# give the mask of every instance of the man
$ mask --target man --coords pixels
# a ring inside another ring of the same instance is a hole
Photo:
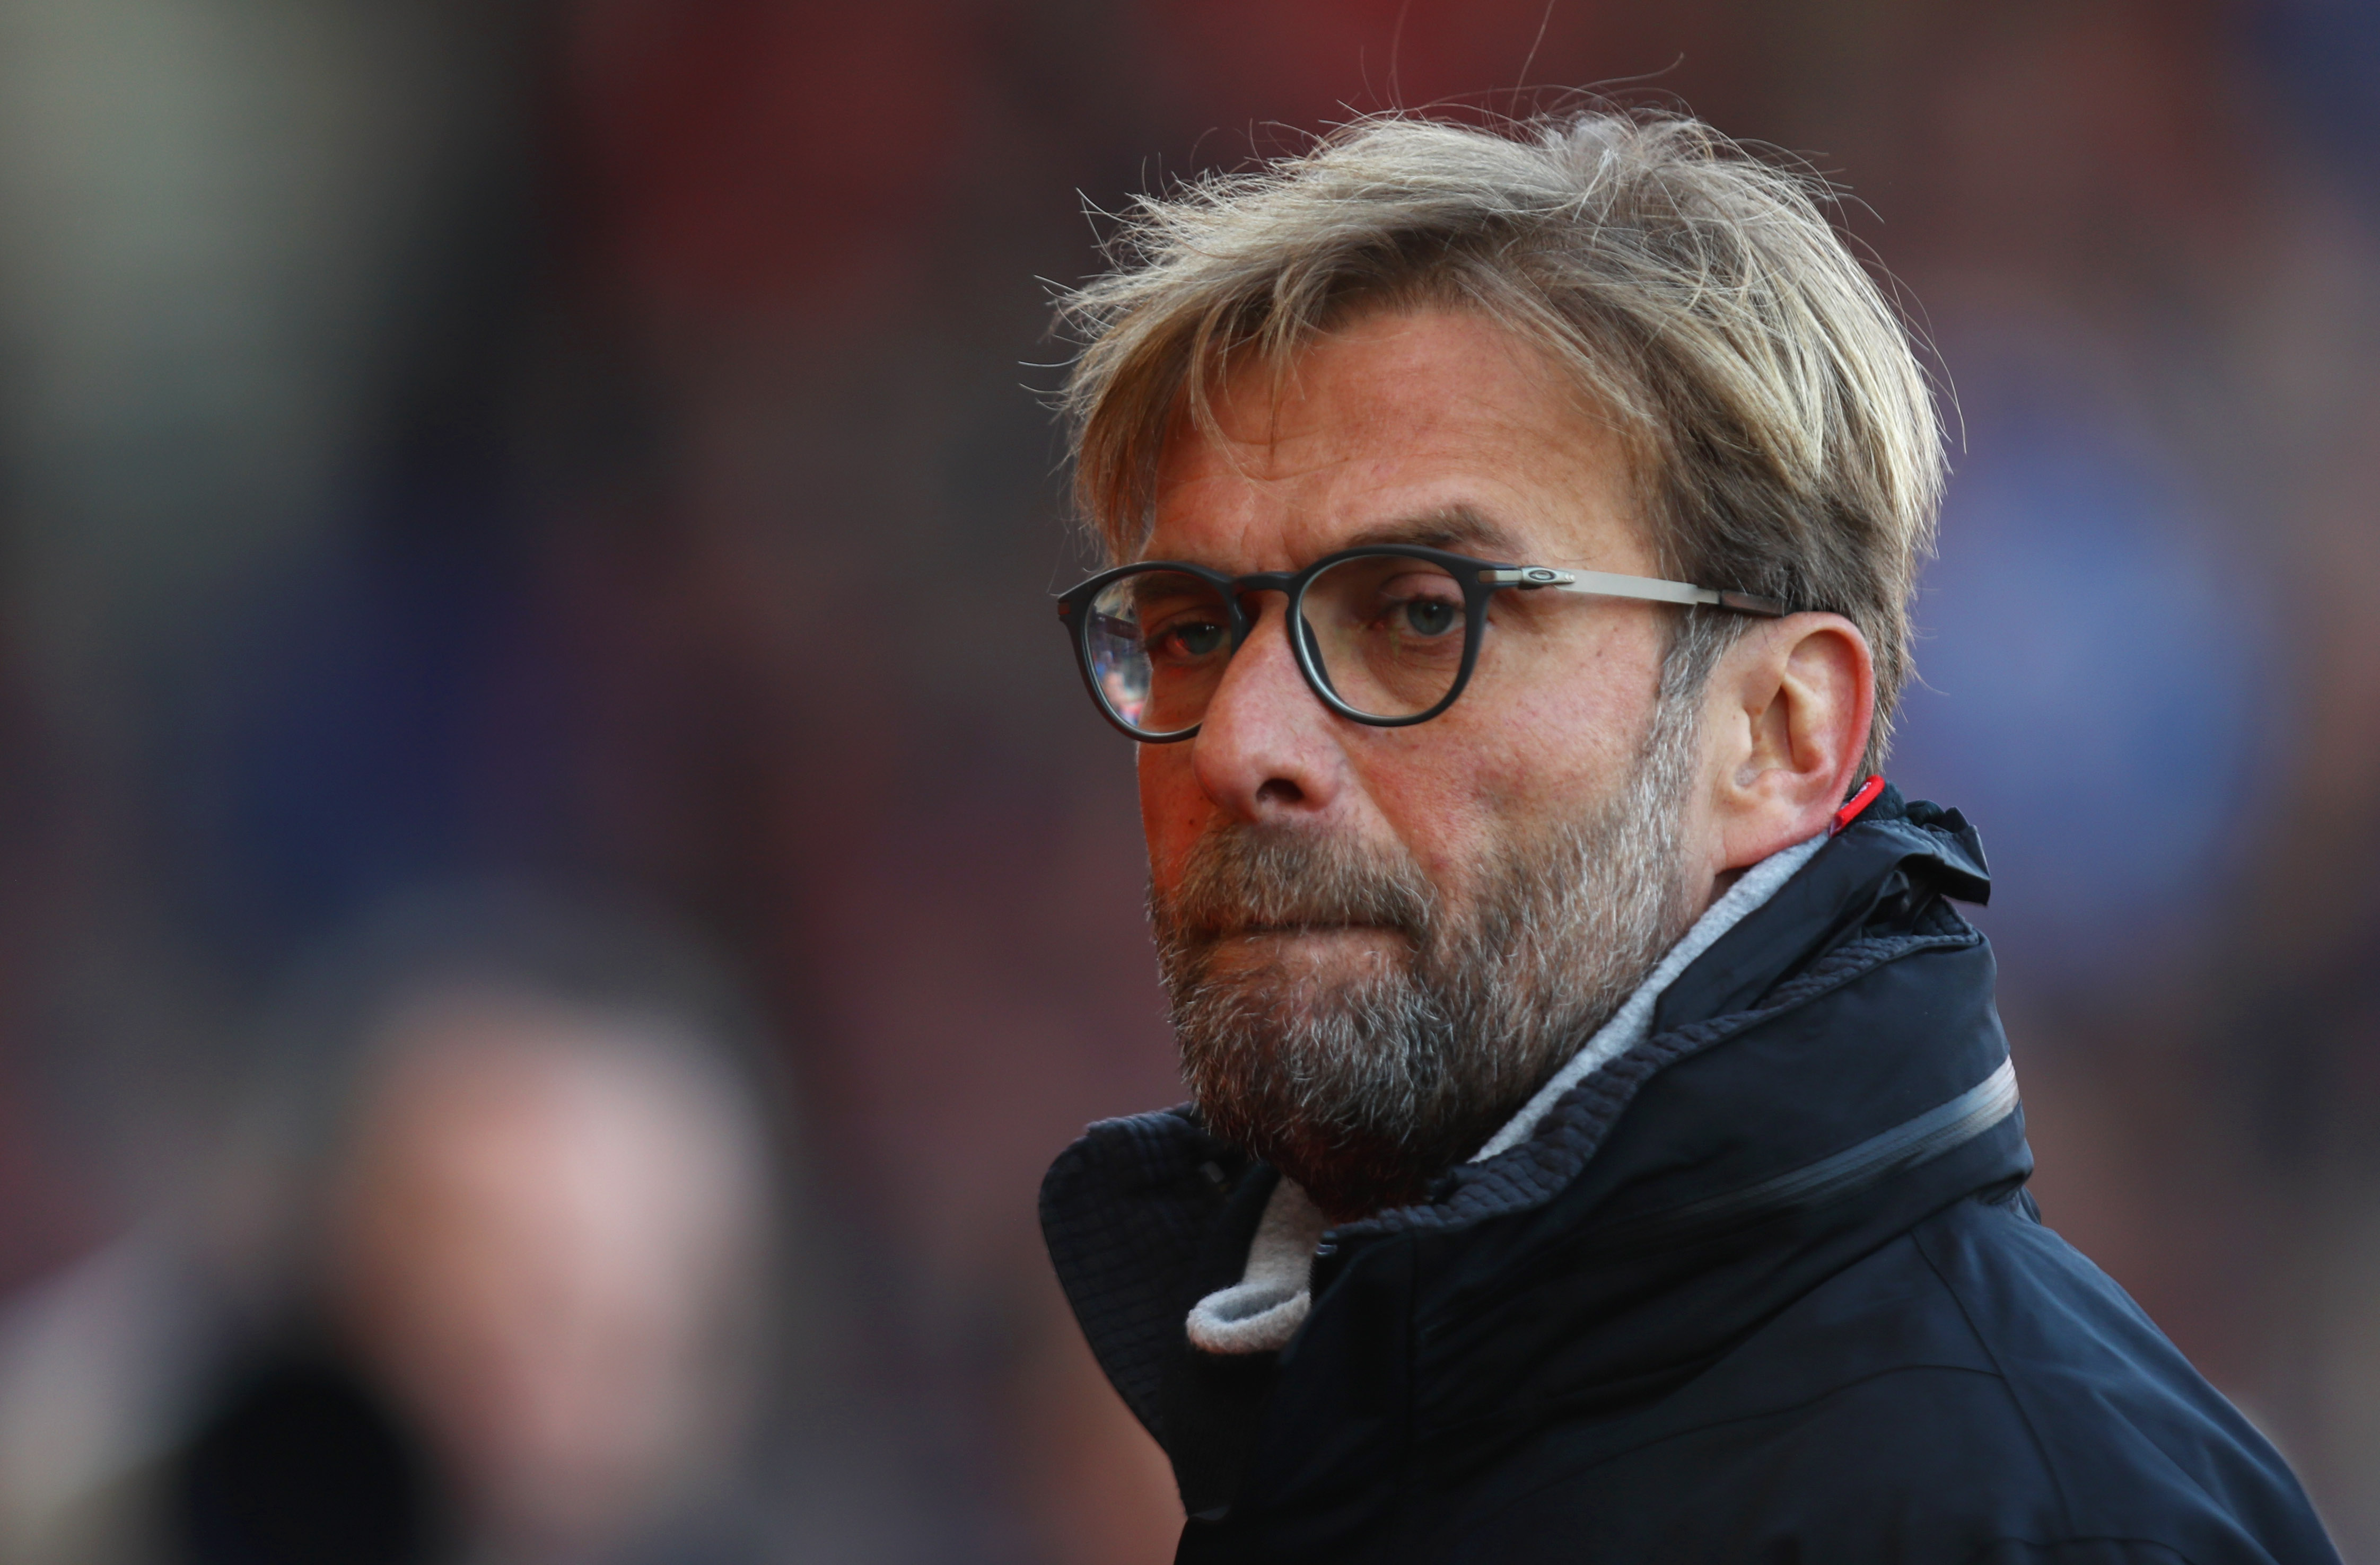
[[[1183,1560],[2327,1560],[2336,1557],[2288,1468],[2107,1278],[2040,1224],[1986,942],[1950,905],[1988,894],[1978,836],[1956,812],[1904,801],[1876,775],[1910,659],[1906,605],[1942,483],[1939,429],[1905,332],[1802,184],[1685,118],[1589,115],[1501,136],[1400,116],[1364,122],[1294,160],[1140,205],[1119,268],[1066,305],[1086,344],[1070,382],[1080,500],[1116,560],[1059,603],[1096,704],[1138,747],[1153,920],[1193,1105],[1094,1126],[1051,1170],[1041,1208],[1053,1259],[1100,1364],[1172,1461],[1187,1512]]]

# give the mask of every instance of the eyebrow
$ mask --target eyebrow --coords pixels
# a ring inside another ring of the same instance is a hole
[[[1526,564],[1512,533],[1465,503],[1456,503],[1429,512],[1380,523],[1361,529],[1333,545],[1330,553],[1351,548],[1410,545],[1472,552],[1512,564]]]
[[[1457,503],[1418,516],[1388,522],[1360,530],[1343,541],[1339,548],[1404,544],[1478,552],[1509,560],[1517,558],[1516,544],[1509,532],[1467,505]]]

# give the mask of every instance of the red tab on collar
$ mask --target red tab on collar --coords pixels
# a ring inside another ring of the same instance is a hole
[[[1881,793],[1885,785],[1885,779],[1880,775],[1870,775],[1859,789],[1833,816],[1829,831],[1829,836],[1839,833],[1852,823]]]

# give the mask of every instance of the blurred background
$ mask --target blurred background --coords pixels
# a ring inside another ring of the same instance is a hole
[[[1841,219],[1894,277],[1942,358],[1956,467],[1896,770],[1904,790],[1966,808],[1996,862],[1995,935],[2049,1219],[2107,1268],[2300,1466],[2351,1559],[2380,1560],[2380,10],[2364,0],[0,0],[0,1552],[1,1559],[1158,1561],[1179,1523],[1161,1461],[1099,1381],[1044,1267],[1032,1212],[1039,1172],[1085,1122],[1180,1097],[1144,931],[1129,751],[1088,710],[1044,602],[1083,563],[1063,525],[1047,291],[1096,267],[1094,209],[1388,104],[1530,108],[1533,88],[1599,85],[1801,155],[1849,189]]]

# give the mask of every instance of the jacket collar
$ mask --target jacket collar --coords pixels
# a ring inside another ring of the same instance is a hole
[[[1479,1460],[1556,1411],[1625,1405],[1690,1376],[1780,1303],[1952,1199],[2029,1172],[1992,1001],[1988,947],[1941,899],[1983,900],[1989,888],[1979,841],[1958,813],[1903,803],[1889,790],[1662,991],[1647,1035],[1560,1098],[1518,1146],[1449,1173],[1427,1202],[1333,1230],[1316,1269],[1314,1316],[1286,1352],[1233,1362],[1191,1352],[1182,1335],[1184,1312],[1203,1294],[1235,1280],[1276,1176],[1206,1133],[1185,1109],[1098,1124],[1059,1160],[1043,1186],[1042,1219],[1055,1264],[1097,1355],[1130,1407],[1171,1451],[1191,1512],[1300,1507],[1318,1517],[1365,1514],[1416,1452],[1440,1466]]]

